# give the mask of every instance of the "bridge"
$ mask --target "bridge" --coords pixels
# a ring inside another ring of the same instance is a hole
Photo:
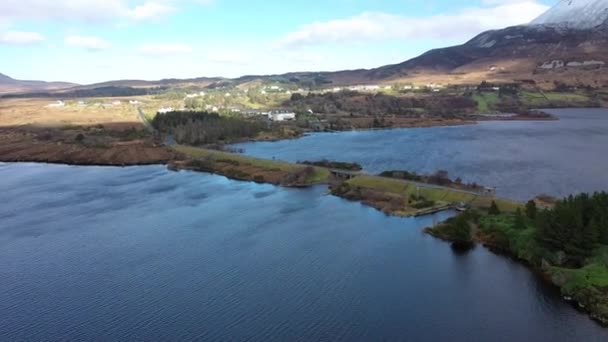
[[[349,180],[358,176],[361,175],[361,172],[344,170],[338,169],[329,169],[330,173],[334,178],[339,179],[345,181]]]

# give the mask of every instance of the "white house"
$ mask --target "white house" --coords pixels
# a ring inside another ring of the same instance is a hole
[[[295,120],[296,118],[296,114],[292,112],[272,112],[268,114],[269,119],[272,121],[278,121],[276,122],[284,121],[288,121]]]
[[[54,108],[63,107],[65,106],[65,102],[60,100],[55,103],[50,104],[46,107]]]
[[[364,87],[363,85],[363,90],[372,91],[380,90],[380,86],[376,85],[365,85]]]
[[[162,107],[158,109],[158,113],[164,114],[169,113],[174,111],[174,108],[172,107]]]

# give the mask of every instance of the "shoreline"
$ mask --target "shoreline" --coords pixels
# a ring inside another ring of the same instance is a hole
[[[608,328],[608,317],[604,314],[599,313],[597,309],[593,309],[597,297],[587,298],[587,300],[575,299],[584,290],[579,290],[575,293],[565,293],[564,290],[565,285],[564,280],[559,277],[559,267],[551,265],[543,259],[541,265],[535,264],[532,260],[528,259],[509,247],[501,246],[492,240],[492,233],[482,232],[483,229],[473,228],[472,238],[470,243],[463,249],[468,250],[480,245],[496,255],[507,258],[522,265],[549,285],[560,291],[560,297],[578,311],[584,314],[603,328]],[[459,242],[457,238],[442,230],[446,223],[440,223],[433,227],[428,227],[424,229],[424,233],[434,238],[450,244],[456,249]]]
[[[125,167],[161,165],[172,171],[184,170],[219,175],[235,181],[244,181],[290,188],[306,188],[321,185],[328,186],[328,194],[350,201],[357,202],[380,211],[389,216],[406,217],[414,217],[424,215],[432,215],[438,212],[457,209],[459,203],[473,209],[486,210],[492,203],[496,203],[501,211],[511,213],[522,207],[522,203],[490,196],[485,196],[469,191],[413,182],[400,179],[366,175],[362,173],[344,173],[348,179],[340,179],[341,175],[334,170],[323,167],[296,164],[250,157],[229,153],[178,145],[171,148],[176,154],[177,158],[163,162],[141,162],[126,164],[91,162],[77,162],[66,160],[31,160],[35,158],[16,160],[6,160],[0,156],[0,162],[9,163],[39,163],[70,166]],[[474,242],[481,244],[492,252],[512,259],[527,266],[529,270],[540,276],[551,285],[561,288],[549,271],[539,268],[507,249],[503,249],[493,245],[491,241],[480,234],[475,234]],[[562,297],[604,327],[608,327],[608,319],[593,312],[586,304],[563,295]],[[425,233],[447,242],[455,242],[449,236],[438,233],[430,228],[426,228]],[[411,200],[416,192],[422,197]],[[428,201],[431,203],[418,207],[417,205]]]
[[[265,142],[276,142],[286,140],[296,140],[312,134],[325,133],[330,134],[348,132],[359,132],[423,128],[448,127],[455,127],[473,125],[485,122],[501,122],[524,121],[560,121],[559,117],[543,111],[541,116],[531,116],[516,114],[513,116],[483,116],[486,114],[473,114],[470,118],[462,119],[430,119],[424,120],[416,119],[406,123],[397,124],[385,127],[353,127],[349,129],[333,130],[310,130],[306,129],[292,136],[274,137],[259,137],[248,139],[242,139],[233,141],[225,145],[233,145],[246,143]]]

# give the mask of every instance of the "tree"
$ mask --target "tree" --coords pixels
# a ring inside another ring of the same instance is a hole
[[[473,243],[472,239],[470,226],[469,224],[467,215],[463,214],[454,219],[455,220],[451,223],[453,231],[452,236],[453,246],[460,249],[468,249],[473,247]]]
[[[517,209],[514,216],[514,228],[519,230],[523,230],[527,228],[525,218],[520,208],[517,208]]]
[[[500,210],[497,205],[495,201],[492,201],[490,208],[488,213],[491,215],[500,215]]]
[[[536,202],[533,200],[531,200],[527,202],[526,207],[526,216],[531,219],[534,220],[536,217],[537,213],[537,209]]]
[[[449,175],[448,171],[444,170],[438,170],[432,175],[430,177],[429,181],[434,184],[443,185],[451,183],[451,180],[449,179]]]

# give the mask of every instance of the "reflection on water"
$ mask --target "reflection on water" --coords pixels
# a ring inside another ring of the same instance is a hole
[[[540,122],[525,121],[501,122],[486,122],[469,126],[348,132],[332,134],[315,134],[296,140],[242,144],[235,146],[245,150],[245,154],[291,161],[328,159],[359,162],[368,172],[377,173],[387,170],[407,170],[429,174],[439,169],[447,169],[453,178],[461,177],[464,181],[497,187],[500,195],[515,199],[526,200],[540,194],[563,196],[573,193],[608,190],[608,160],[605,156],[608,143],[608,109],[570,109],[551,111],[560,117],[560,121]]]
[[[244,340],[265,341],[320,340],[343,341],[411,340],[420,341],[607,341],[608,332],[560,300],[558,292],[548,291],[527,268],[480,248],[457,256],[449,245],[421,233],[435,218],[429,217],[406,219],[390,217],[359,204],[324,195],[325,187],[297,190],[228,180],[218,176],[185,172],[173,173],[162,167],[109,168],[16,164],[0,164],[0,218],[0,340]]]

